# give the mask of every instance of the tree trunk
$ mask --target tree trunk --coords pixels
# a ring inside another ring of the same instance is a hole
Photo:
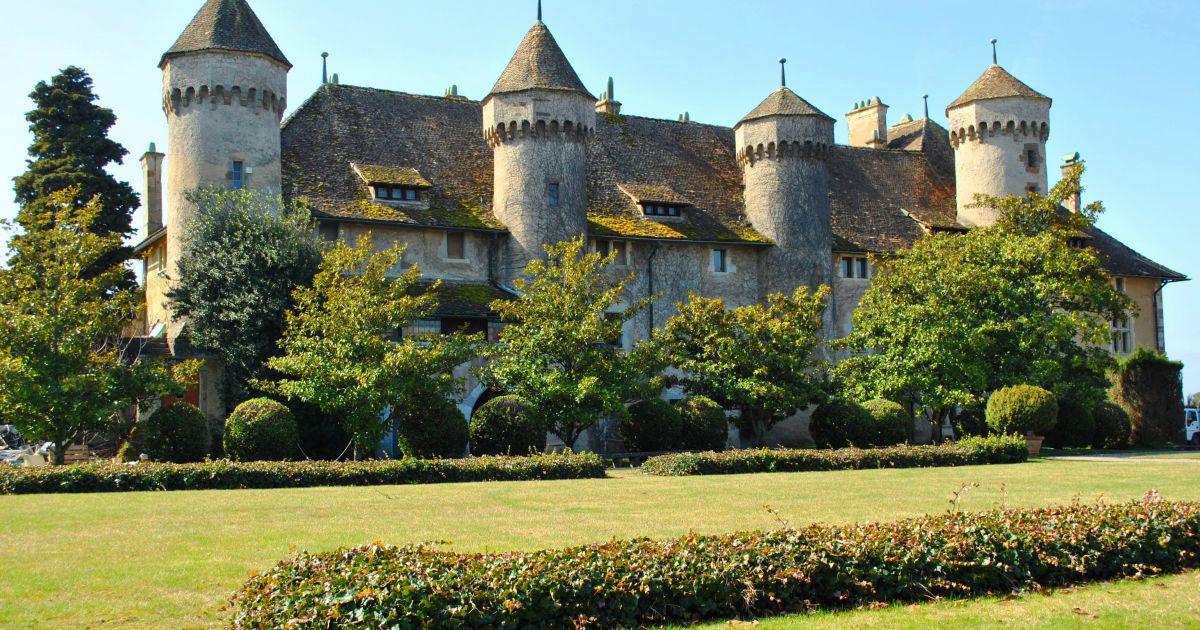
[[[68,446],[68,439],[56,439],[53,455],[54,461],[54,465],[59,466],[63,465],[65,461],[65,453]]]

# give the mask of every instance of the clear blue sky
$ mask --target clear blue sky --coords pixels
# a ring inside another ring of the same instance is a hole
[[[545,0],[545,19],[584,82],[598,95],[611,74],[626,113],[672,119],[687,110],[694,121],[731,126],[778,85],[778,58],[789,58],[789,86],[838,120],[838,140],[845,141],[844,114],[854,102],[878,95],[889,105],[892,122],[907,112],[921,116],[921,94],[930,94],[931,117],[944,124],[944,108],[990,64],[989,38],[999,37],[1000,64],[1034,88],[1052,97],[1050,157],[1080,150],[1088,164],[1085,200],[1102,199],[1108,208],[1099,225],[1145,255],[1194,278],[1200,275],[1200,207],[1190,186],[1200,168],[1200,153],[1193,148],[1200,91],[1195,75],[1200,57],[1200,3],[1187,0],[1140,1],[1033,0],[990,3],[936,1],[827,3],[780,0],[610,0],[604,3]],[[535,17],[535,0],[443,0],[436,2],[368,0],[250,0],[253,7],[295,67],[290,74],[289,97],[292,111],[320,84],[320,52],[324,50],[343,83],[439,95],[453,82],[466,97],[480,98],[488,91]],[[159,59],[202,4],[201,0],[47,0],[4,4],[0,24],[5,79],[0,85],[0,180],[5,188],[22,171],[29,138],[24,118],[32,85],[73,63],[91,72],[102,104],[115,110],[119,120],[112,133],[133,155],[113,173],[141,188],[137,159],[150,141],[165,143],[166,127],[161,108]],[[1165,291],[1168,352],[1185,363],[1185,393],[1200,391],[1200,281],[1170,285]],[[0,217],[15,215],[11,192],[0,193]]]

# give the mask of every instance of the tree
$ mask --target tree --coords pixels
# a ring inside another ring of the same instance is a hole
[[[624,323],[651,304],[649,299],[638,300],[621,309],[625,288],[632,276],[614,281],[605,269],[615,256],[603,257],[596,253],[586,253],[583,238],[546,246],[547,260],[532,260],[525,269],[526,278],[514,282],[521,295],[516,299],[494,301],[491,307],[510,323],[501,334],[500,343],[487,352],[491,362],[480,372],[483,381],[529,402],[532,414],[545,420],[549,431],[571,448],[582,434],[605,415],[623,413],[625,403],[642,398],[662,383],[651,376],[659,371],[642,360],[647,356],[640,348],[627,354],[615,342],[621,339]]]
[[[1109,337],[1109,322],[1124,316],[1136,306],[1112,286],[1095,249],[1077,246],[1077,239],[1088,232],[1102,208],[1098,201],[1075,213],[1060,208],[1064,199],[1080,191],[1081,164],[1044,196],[1036,194],[998,199],[979,195],[976,202],[998,208],[1001,217],[995,227],[977,228],[966,234],[939,233],[917,241],[912,248],[877,261],[880,271],[855,312],[853,332],[836,345],[856,353],[837,367],[851,394],[862,399],[878,397],[901,401],[914,414],[922,410],[942,419],[952,408],[981,402],[987,394],[1001,387],[1026,383],[1041,386],[1064,398],[1087,401],[1103,397],[1113,359],[1104,347]]]
[[[691,295],[688,301],[676,304],[678,313],[654,333],[654,342],[670,365],[682,371],[678,381],[690,394],[708,397],[727,409],[740,411],[739,428],[761,440],[776,423],[824,399],[825,362],[817,355],[821,341],[822,315],[830,289],[822,287],[814,293],[802,286],[790,295],[777,293],[769,296],[766,304],[756,304],[728,309],[722,299]]]
[[[188,320],[188,338],[193,345],[220,358],[225,366],[225,399],[231,408],[247,397],[249,384],[255,378],[264,378],[267,358],[277,354],[285,313],[293,304],[293,289],[310,284],[320,264],[322,246],[314,231],[307,207],[284,204],[280,198],[244,190],[199,189],[188,196],[197,209],[197,217],[185,241],[174,286],[168,297],[175,317]]]
[[[438,305],[431,290],[410,294],[422,275],[416,266],[396,278],[387,275],[400,261],[404,250],[401,244],[374,254],[370,236],[364,234],[353,248],[339,242],[326,252],[311,286],[297,286],[293,292],[294,306],[287,312],[284,331],[279,343],[282,354],[268,359],[268,366],[283,376],[277,381],[255,381],[257,387],[316,405],[324,412],[339,416],[346,431],[354,437],[356,459],[379,444],[397,411],[423,406],[435,397],[448,398],[459,385],[450,370],[469,359],[476,352],[477,338],[458,334],[394,337],[403,326],[433,313]]]
[[[28,171],[15,178],[16,201],[20,207],[17,221],[27,232],[51,228],[61,212],[62,198],[51,194],[73,188],[78,189],[70,202],[77,210],[93,203],[98,214],[86,229],[101,235],[116,234],[124,237],[132,233],[132,214],[139,204],[137,195],[128,183],[118,181],[104,170],[111,163],[121,164],[128,151],[106,135],[117,119],[111,110],[97,105],[91,77],[82,69],[70,65],[48,82],[39,82],[30,95],[36,107],[26,115],[34,139],[28,150]],[[112,250],[128,257],[128,249],[117,247]]]
[[[1191,395],[1188,405],[1193,408],[1200,407],[1200,392],[1196,392]]]
[[[96,199],[78,207],[78,190],[73,188],[51,194],[44,207],[51,216],[48,228],[31,231],[9,242],[13,261],[8,269],[0,269],[0,416],[31,438],[55,442],[55,462],[62,463],[66,448],[87,432],[101,430],[112,416],[133,405],[164,394],[180,395],[198,367],[194,362],[183,362],[173,374],[158,359],[139,356],[121,335],[122,327],[135,319],[142,306],[141,292],[120,288],[128,271],[120,264],[101,265],[121,244],[120,233],[96,234],[92,225],[104,213]]]

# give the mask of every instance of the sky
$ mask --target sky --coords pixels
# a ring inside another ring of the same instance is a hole
[[[1031,87],[1053,98],[1048,157],[1080,151],[1087,164],[1085,202],[1100,199],[1108,209],[1098,225],[1143,254],[1192,278],[1200,277],[1200,214],[1196,194],[1182,190],[1200,171],[1200,153],[1192,149],[1199,113],[1200,4],[1191,0],[1094,1],[1078,0],[945,1],[824,3],[783,0],[544,0],[544,19],[589,90],[598,95],[611,75],[624,113],[674,119],[686,110],[693,121],[731,126],[778,86],[780,57],[788,58],[788,87],[836,119],[837,141],[846,141],[845,114],[854,103],[877,95],[890,107],[889,124],[907,113],[922,116],[922,95],[929,94],[931,119],[946,125],[945,108],[991,64],[989,38],[998,38],[999,63]],[[536,0],[339,0],[249,0],[294,67],[289,76],[289,113],[320,86],[322,51],[342,83],[440,96],[453,83],[460,94],[477,100],[487,94],[536,16]],[[101,105],[115,110],[118,120],[110,135],[131,152],[125,163],[110,170],[141,191],[139,158],[152,140],[163,151],[166,139],[158,61],[202,4],[202,0],[41,0],[0,6],[0,44],[6,77],[0,87],[0,219],[16,215],[9,182],[23,171],[30,137],[24,115],[32,107],[27,94],[68,64],[81,66],[93,76]],[[1200,391],[1200,280],[1169,285],[1164,291],[1168,354],[1185,363],[1184,394]]]

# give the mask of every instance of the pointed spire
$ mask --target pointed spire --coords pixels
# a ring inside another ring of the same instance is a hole
[[[160,67],[171,57],[189,53],[213,50],[219,50],[260,54],[273,59],[290,68],[290,63],[245,0],[207,0],[174,44],[161,58]]]
[[[947,113],[951,109],[979,100],[1013,97],[1020,97],[1050,101],[1051,99],[1041,94],[1022,82],[998,65],[992,65],[961,95],[947,107]]]
[[[781,87],[786,87],[786,58],[780,58],[779,62],[781,66]]]
[[[490,93],[497,94],[517,92],[534,89],[542,89],[578,92],[594,99],[583,84],[549,30],[543,23],[538,22],[529,30]]]
[[[776,116],[814,116],[824,118],[832,121],[834,119],[810,104],[787,87],[780,87],[741,120],[735,127],[752,120]]]
[[[321,52],[322,62],[322,84],[328,83],[327,60],[329,56],[329,52]]]
[[[997,39],[993,37],[990,41],[992,48],[992,65],[998,65],[997,48]]]

